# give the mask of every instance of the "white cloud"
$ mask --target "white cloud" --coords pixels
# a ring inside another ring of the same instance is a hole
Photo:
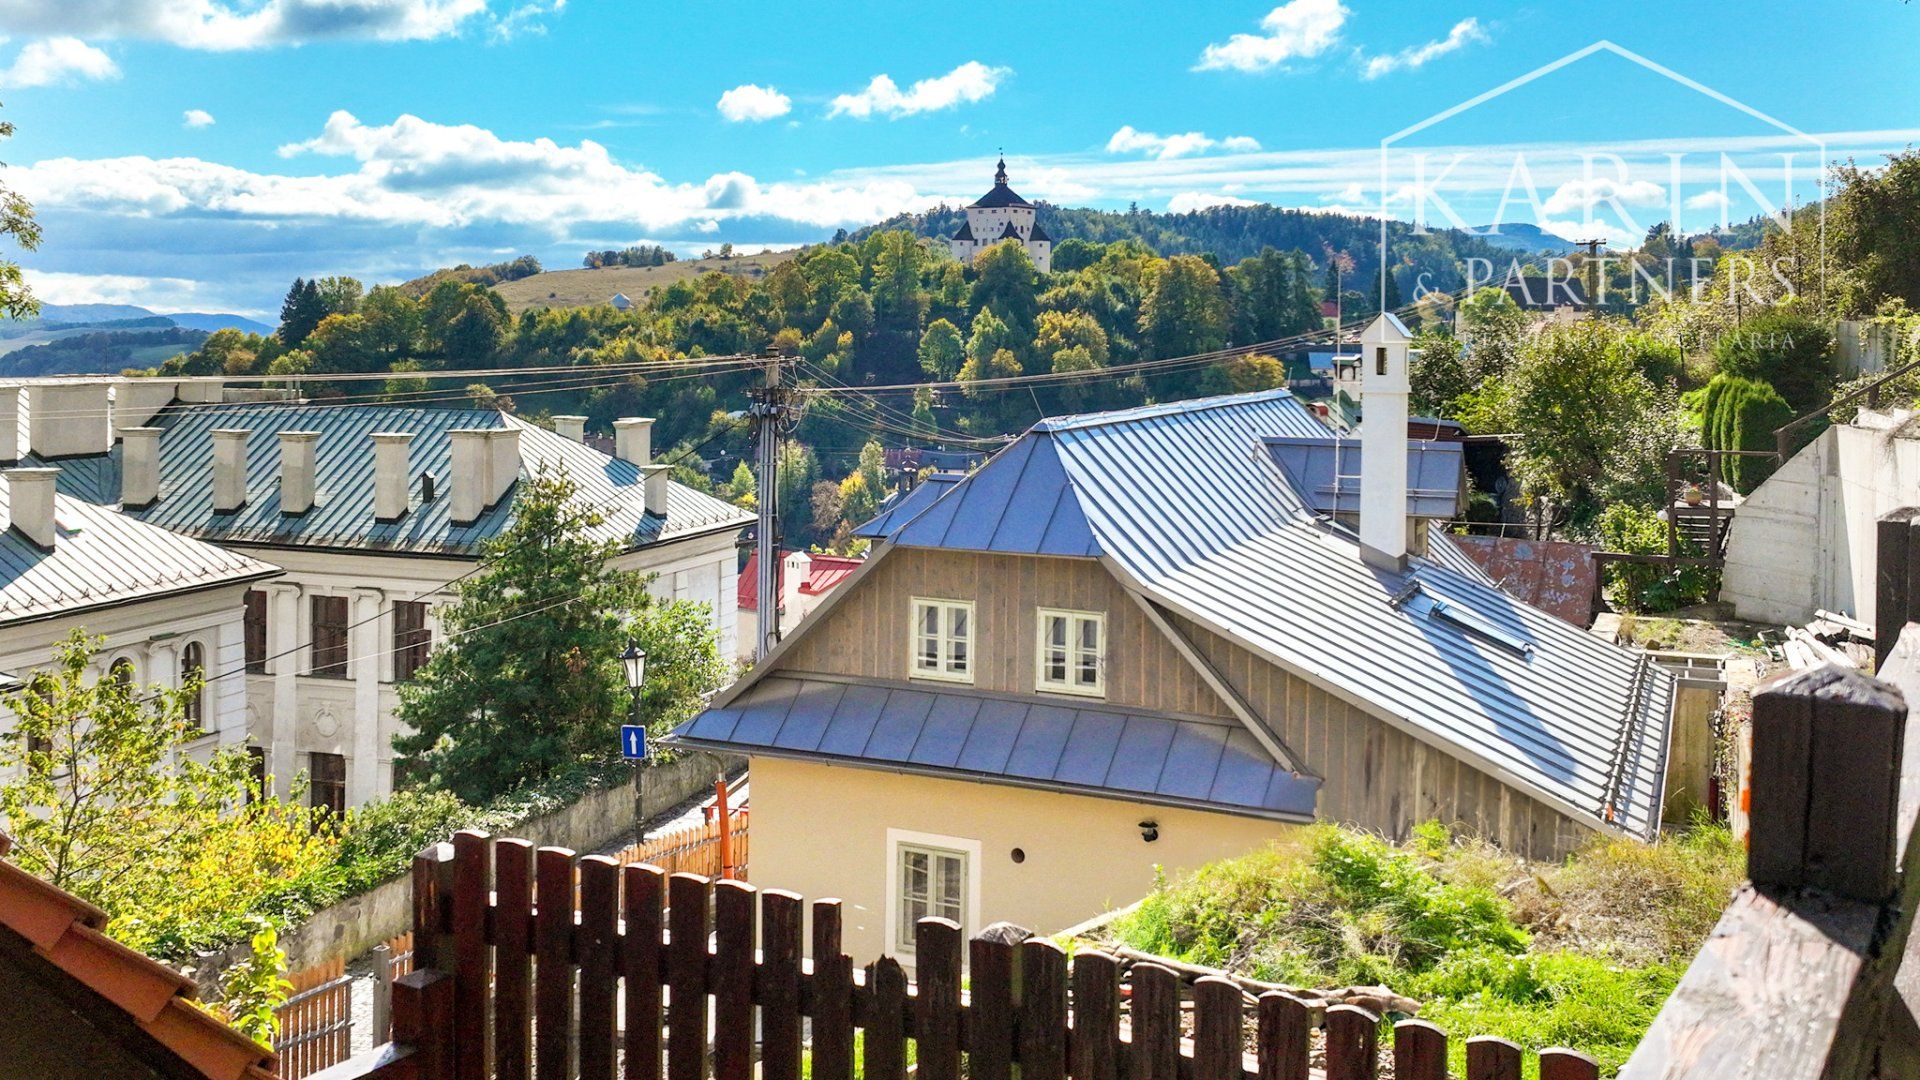
[[[215,124],[215,118],[208,111],[201,109],[188,109],[183,112],[183,124],[190,128],[203,128]]]
[[[133,304],[159,311],[190,309],[199,289],[199,283],[186,278],[106,274],[91,274],[27,270],[26,278],[36,297],[43,302],[57,304],[118,303]]]
[[[1169,212],[1178,214],[1221,206],[1248,206],[1261,205],[1258,201],[1221,193],[1183,192],[1169,198],[1168,208]]]
[[[1474,43],[1486,43],[1491,39],[1477,19],[1469,17],[1455,24],[1445,39],[1436,40],[1392,54],[1376,56],[1366,59],[1362,69],[1362,77],[1369,80],[1375,79],[1398,70],[1418,69],[1433,60]]]
[[[75,79],[100,80],[117,78],[121,74],[114,61],[105,52],[73,37],[55,37],[28,42],[20,51],[12,64],[0,72],[0,90],[50,85]]]
[[[1165,160],[1189,155],[1210,149],[1216,146],[1229,151],[1247,152],[1260,150],[1260,143],[1248,136],[1232,136],[1218,141],[1198,131],[1163,136],[1126,125],[1117,130],[1105,146],[1109,153],[1144,152],[1158,159]]]
[[[1260,34],[1233,34],[1227,42],[1207,44],[1196,66],[1198,70],[1230,69],[1250,72],[1266,70],[1290,61],[1317,57],[1333,46],[1350,12],[1339,0],[1290,0],[1269,12],[1262,20]]]
[[[743,84],[723,93],[717,103],[718,110],[725,119],[734,122],[769,120],[787,114],[791,109],[791,98],[773,88],[750,84]]]
[[[859,93],[838,95],[832,101],[828,117],[847,115],[859,118],[880,114],[898,117],[951,108],[960,104],[976,102],[991,96],[1012,72],[1010,68],[989,66],[976,61],[969,61],[940,76],[916,81],[904,93],[887,74],[876,75]]]
[[[227,0],[94,0],[62,3],[51,0],[0,0],[0,24],[17,33],[155,40],[195,50],[234,50],[335,40],[412,41],[450,36],[487,13],[487,0],[266,0],[256,3]],[[521,17],[510,12],[508,21]]]
[[[1607,204],[1626,206],[1659,206],[1666,198],[1665,187],[1648,180],[1617,180],[1605,178],[1590,178],[1570,181],[1560,184],[1545,201],[1542,208],[1547,214],[1556,215],[1579,211],[1586,212]]]
[[[1731,203],[1728,196],[1719,190],[1709,190],[1700,192],[1685,199],[1683,204],[1685,209],[1708,209],[1725,211]]]

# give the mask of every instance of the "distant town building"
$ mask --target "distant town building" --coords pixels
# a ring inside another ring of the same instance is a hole
[[[1035,206],[1021,197],[1009,187],[1004,157],[997,164],[993,189],[965,208],[967,220],[948,242],[955,258],[969,264],[978,253],[1003,240],[1013,239],[1021,242],[1037,268],[1043,273],[1049,272],[1053,241],[1038,224]]]
[[[612,297],[609,302],[611,306],[620,311],[627,311],[633,307],[632,301],[623,293],[616,292]]]

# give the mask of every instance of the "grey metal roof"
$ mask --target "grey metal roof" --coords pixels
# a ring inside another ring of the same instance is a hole
[[[1361,499],[1362,457],[1360,440],[1326,435],[1315,437],[1280,436],[1263,439],[1279,468],[1308,506],[1315,513],[1359,513]],[[1407,451],[1407,513],[1412,516],[1449,520],[1458,516],[1464,471],[1462,445],[1457,443],[1409,440]]]
[[[1319,780],[1285,771],[1240,724],[1126,710],[1063,697],[1058,703],[975,691],[772,675],[722,707],[709,709],[674,732],[676,744],[768,756],[781,756],[1224,811],[1289,820],[1312,820]]]
[[[498,411],[367,405],[237,403],[167,407],[149,423],[162,428],[160,498],[150,507],[129,513],[143,521],[218,542],[468,555],[505,528],[512,515],[513,493],[471,524],[456,526],[449,521],[450,431],[465,428],[518,428],[524,477],[543,464],[564,469],[578,484],[577,503],[606,517],[595,534],[634,547],[746,525],[752,518],[734,505],[678,484],[671,484],[666,520],[646,515],[640,467]],[[414,432],[409,455],[409,511],[399,522],[379,523],[374,520],[374,468],[370,434],[391,431]],[[302,516],[282,516],[279,506],[279,431],[318,431],[315,507]],[[214,515],[212,507],[212,431],[223,428],[248,430],[248,503],[236,514]],[[119,501],[119,446],[112,455],[50,462],[62,469],[60,489],[105,505]],[[436,479],[437,498],[423,502],[422,476],[430,472]]]
[[[48,617],[277,575],[279,568],[229,550],[165,530],[80,499],[55,494],[56,537],[52,552],[44,552],[11,527],[0,533],[0,624]],[[0,483],[0,511],[10,515],[11,484]]]
[[[854,529],[850,535],[858,538],[883,539],[927,509],[954,484],[965,478],[965,472],[936,472],[929,474],[911,489],[890,495],[882,505],[876,516]]]
[[[1317,518],[1262,444],[1270,436],[1325,436],[1311,415],[1282,390],[1042,422],[894,534],[894,545],[1102,557],[1122,580],[1157,602],[1583,820],[1645,837],[1657,831],[1673,679],[1640,663],[1638,657],[1505,595],[1444,557],[1413,560],[1405,573],[1385,573],[1360,562],[1353,533]],[[1410,606],[1393,601],[1417,580],[1430,600]],[[1508,638],[1530,647],[1516,653]]]

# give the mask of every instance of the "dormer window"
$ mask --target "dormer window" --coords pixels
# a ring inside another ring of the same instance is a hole
[[[911,677],[972,683],[971,647],[974,607],[971,602],[915,597],[912,601],[914,626],[910,670]]]
[[[1383,376],[1388,374],[1388,349],[1383,346],[1376,346],[1376,373]]]
[[[1037,691],[1104,697],[1104,614],[1042,608],[1037,614],[1037,658],[1035,686]]]

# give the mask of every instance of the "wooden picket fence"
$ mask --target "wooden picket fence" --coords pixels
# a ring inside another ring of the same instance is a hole
[[[815,1080],[960,1080],[1093,1080],[1307,1080],[1311,1072],[1335,1080],[1375,1080],[1383,1053],[1391,1053],[1397,1080],[1443,1080],[1448,1036],[1431,1023],[1402,1021],[1382,1048],[1380,1017],[1354,1005],[1328,1006],[1272,991],[1246,1007],[1239,985],[1216,977],[1187,984],[1170,968],[1082,950],[1071,957],[1049,940],[1012,941],[989,934],[966,942],[955,923],[930,917],[917,924],[914,954],[917,986],[891,956],[857,969],[841,948],[843,911],[835,899],[811,904],[810,950],[803,943],[806,902],[793,893],[597,857],[466,831],[422,854],[414,864],[416,969],[394,983],[394,1041],[340,1067],[325,1078],[625,1078]],[[1466,1044],[1469,1080],[1520,1080],[1522,1048],[1501,1039],[1477,1038]],[[1592,1059],[1566,1049],[1541,1052],[1542,1080],[1593,1080],[1599,1073]]]
[[[697,825],[669,832],[627,847],[613,857],[618,865],[652,864],[669,874],[685,872],[715,878],[722,877],[721,826],[717,820],[708,820]],[[749,810],[742,808],[730,812],[728,825],[732,878],[748,881]]]
[[[280,1059],[279,1076],[286,1080],[299,1080],[347,1059],[351,1054],[351,979],[345,974],[345,958],[337,957],[286,977],[292,986],[287,999],[276,1011],[281,1026],[274,1048]]]

